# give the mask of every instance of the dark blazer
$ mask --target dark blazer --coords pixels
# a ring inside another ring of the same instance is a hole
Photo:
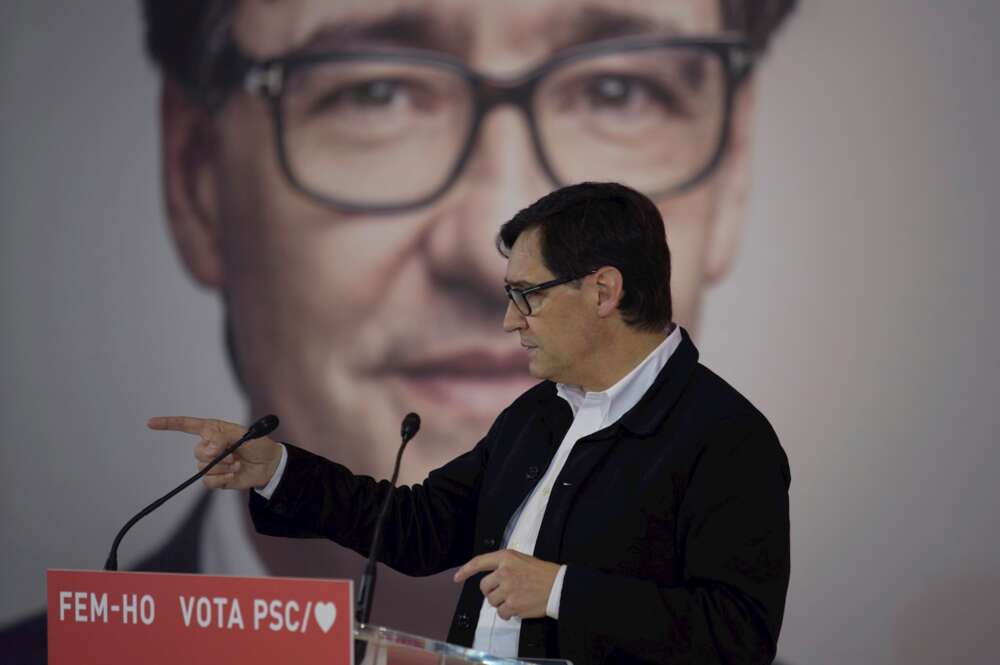
[[[768,663],[774,658],[789,578],[788,462],[775,434],[763,415],[723,380],[697,362],[698,352],[685,331],[681,344],[640,402],[616,423],[578,441],[560,474],[546,509],[534,556],[567,565],[558,621],[546,618],[522,621],[519,656],[568,658],[578,665],[605,663]],[[432,472],[423,483],[392,492],[381,561],[410,575],[428,575],[460,565],[475,556],[498,548],[509,519],[544,473],[572,420],[572,413],[551,382],[543,382],[521,396],[499,415],[488,434],[472,450]],[[251,512],[258,531],[270,535],[329,538],[366,555],[380,499],[389,487],[289,444],[286,473],[270,501],[251,492]],[[449,633],[449,642],[471,646],[483,598],[479,575],[465,582]]]

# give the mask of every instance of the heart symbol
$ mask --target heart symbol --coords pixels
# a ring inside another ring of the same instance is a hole
[[[318,603],[314,606],[314,615],[318,625],[325,633],[329,631],[335,621],[337,612],[334,603],[330,602]]]

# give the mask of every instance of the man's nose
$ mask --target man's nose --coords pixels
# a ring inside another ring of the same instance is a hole
[[[503,323],[503,330],[508,333],[517,331],[526,327],[526,319],[508,297],[507,305],[504,316]]]
[[[487,116],[468,162],[451,191],[434,207],[427,245],[431,270],[440,282],[460,287],[467,293],[490,299],[495,307],[504,296],[502,286],[506,261],[496,250],[496,236],[500,226],[517,212],[547,192],[551,186],[535,158],[526,119],[515,109],[499,108]]]

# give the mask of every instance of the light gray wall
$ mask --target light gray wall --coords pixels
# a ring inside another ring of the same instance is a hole
[[[700,344],[703,359],[769,414],[792,462],[793,574],[781,647],[782,657],[796,663],[989,663],[1000,604],[1000,540],[995,513],[1000,508],[997,389],[1000,273],[990,261],[1000,246],[997,213],[1000,85],[994,67],[1000,56],[994,35],[1000,10],[995,2],[910,0],[805,0],[760,73],[754,153],[754,183],[747,232],[735,271],[708,298]],[[115,531],[132,512],[190,471],[190,450],[172,438],[145,432],[146,416],[170,411],[243,419],[243,410],[222,356],[218,303],[192,286],[176,262],[162,220],[157,166],[155,77],[143,58],[134,3],[85,3],[8,1],[0,28],[0,418],[0,518],[4,539],[0,584],[0,623],[44,602],[45,567],[98,568]],[[183,497],[131,533],[122,550],[125,564],[151,547],[180,516],[191,497]]]
[[[709,299],[701,345],[705,357],[771,417],[792,464],[792,578],[780,653],[799,663],[995,663],[993,632],[1000,623],[1000,536],[996,528],[1000,499],[999,392],[1000,357],[995,348],[1000,322],[1000,274],[994,262],[1000,244],[997,107],[1000,97],[995,34],[1000,6],[996,2],[863,1],[808,1],[780,39],[762,77],[755,149],[752,210],[738,269]]]

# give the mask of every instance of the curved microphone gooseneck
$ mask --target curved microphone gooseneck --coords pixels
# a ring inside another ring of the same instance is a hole
[[[200,471],[177,487],[172,490],[143,509],[126,523],[118,533],[114,540],[104,567],[105,571],[118,571],[117,551],[120,543],[126,533],[139,521],[181,491],[202,477],[212,468],[246,442],[258,438],[266,436],[275,430],[279,424],[279,418],[272,414],[263,417],[254,422],[243,436],[228,447]]]

